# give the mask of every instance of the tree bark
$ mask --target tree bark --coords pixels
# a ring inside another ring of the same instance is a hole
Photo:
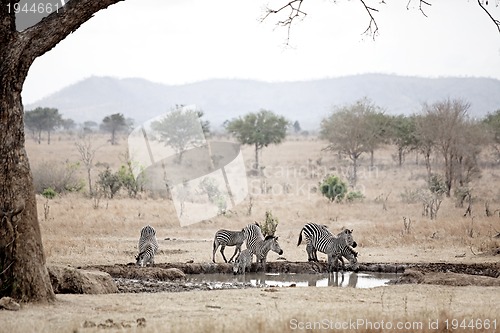
[[[0,165],[0,257],[0,297],[9,296],[21,301],[53,301],[55,298],[46,267],[37,213],[36,201],[31,171],[25,148],[25,138],[23,118],[24,112],[21,97],[22,88],[29,69],[35,59],[51,49],[59,42],[85,22],[97,11],[121,0],[73,0],[35,25],[21,32],[16,31],[14,12],[8,13],[8,3],[12,9],[17,0],[0,0]]]

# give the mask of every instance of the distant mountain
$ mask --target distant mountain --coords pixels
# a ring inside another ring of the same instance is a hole
[[[448,98],[461,98],[471,103],[469,114],[474,117],[481,117],[500,108],[500,80],[484,78],[427,78],[374,74],[359,75],[298,82],[267,82],[233,79],[217,79],[182,85],[166,85],[135,78],[119,79],[108,77],[92,77],[76,83],[25,107],[27,111],[38,106],[58,108],[63,117],[72,119],[79,123],[90,120],[100,123],[105,116],[119,112],[139,123],[169,110],[177,104],[196,104],[203,110],[212,127],[220,127],[224,121],[251,112],[255,112],[263,108],[285,116],[292,121],[298,120],[302,128],[310,130],[319,128],[320,120],[327,116],[334,106],[349,104],[365,96],[369,98],[377,105],[385,109],[387,114],[410,114],[419,112],[423,102],[431,103]]]

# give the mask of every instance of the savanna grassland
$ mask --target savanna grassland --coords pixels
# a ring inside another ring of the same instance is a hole
[[[279,221],[277,233],[287,261],[307,261],[305,246],[296,246],[300,230],[306,222],[326,224],[333,233],[345,227],[352,229],[359,248],[359,262],[406,263],[487,263],[498,262],[500,219],[500,169],[490,162],[489,154],[484,153],[480,176],[473,180],[472,214],[464,217],[466,207],[456,207],[456,198],[444,198],[435,220],[423,216],[423,204],[414,194],[417,189],[426,187],[426,170],[415,154],[409,154],[400,168],[394,160],[395,148],[388,145],[376,151],[373,168],[368,156],[363,156],[358,172],[357,189],[364,194],[364,199],[348,203],[331,203],[317,192],[317,186],[326,174],[335,174],[346,180],[350,162],[323,150],[327,143],[313,138],[292,137],[282,144],[265,148],[259,158],[264,167],[264,177],[248,176],[250,197],[224,214],[192,225],[180,227],[173,203],[163,196],[145,192],[132,199],[123,191],[112,199],[93,200],[84,192],[59,195],[50,200],[38,195],[38,211],[47,263],[74,266],[126,264],[134,261],[140,229],[147,224],[155,226],[160,248],[155,262],[211,262],[213,234],[220,228],[237,230],[254,221],[263,221],[265,212],[270,211]],[[97,331],[142,332],[182,332],[247,331],[276,332],[312,330],[345,331],[446,331],[446,319],[451,330],[452,319],[474,321],[476,331],[493,331],[493,319],[499,327],[500,287],[462,286],[413,284],[366,289],[338,288],[304,288],[250,289],[143,294],[84,295],[57,295],[57,303],[49,305],[27,304],[18,312],[0,312],[0,332],[93,332]],[[38,166],[74,164],[81,160],[74,144],[78,137],[57,134],[50,145],[27,140],[27,148],[33,170]],[[125,161],[126,139],[122,137],[118,145],[110,146],[105,136],[94,136],[93,143],[98,148],[94,162],[100,164],[92,172],[93,179],[107,165],[116,171]],[[242,147],[246,166],[252,165],[254,153],[251,147]],[[86,184],[86,171],[81,166],[76,172]],[[486,217],[485,202],[496,215]],[[102,328],[86,326],[85,321],[102,324]],[[439,173],[440,165],[437,158],[432,168]],[[270,253],[267,261],[275,261],[278,254]],[[144,318],[147,325],[137,325],[137,318]],[[226,248],[226,256],[232,254],[234,248]],[[412,224],[405,227],[403,217]],[[223,261],[217,253],[217,261]]]

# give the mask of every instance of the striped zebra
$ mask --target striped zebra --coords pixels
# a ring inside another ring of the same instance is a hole
[[[301,232],[297,246],[299,246],[302,240],[302,233],[303,231],[306,241],[306,250],[308,254],[308,261],[313,261],[318,262],[317,254],[317,250],[314,246],[310,239],[314,234],[317,239],[331,236],[336,237],[341,237],[345,234],[345,230],[341,232],[335,236],[329,231],[327,225],[320,225],[313,223],[308,223],[302,228]],[[353,242],[352,246],[354,249],[357,245],[357,243]],[[357,256],[357,252],[351,249],[351,252]]]
[[[357,262],[357,252],[351,248],[357,245],[352,236],[352,230],[346,229],[344,230],[336,236],[332,235],[324,226],[313,223],[307,223],[302,229],[300,233],[297,245],[299,246],[302,241],[302,234],[303,232],[308,243],[307,249],[310,262],[311,261],[317,261],[316,251],[319,251],[328,255],[328,270],[331,271],[334,265],[336,271],[338,267],[338,261],[342,261],[342,267],[345,268],[345,267],[342,257],[344,255],[351,260]]]
[[[213,261],[215,264],[215,255],[217,250],[219,246],[221,247],[220,252],[223,258],[226,263],[228,262],[224,254],[224,250],[226,246],[234,246],[236,247],[235,251],[233,255],[229,260],[230,263],[236,255],[236,254],[241,252],[241,247],[246,238],[246,229],[244,228],[240,231],[233,231],[222,229],[217,231],[214,237],[213,246]]]
[[[247,269],[251,267],[251,266],[253,255],[249,250],[250,249],[244,249],[244,250],[240,252],[233,265],[233,274],[245,274]]]
[[[247,225],[245,228],[247,231],[246,247],[254,256],[255,254],[258,262],[262,263],[263,268],[265,272],[267,256],[268,252],[272,250],[280,255],[283,254],[283,251],[279,245],[277,237],[271,235],[266,237],[263,236],[260,226],[256,222],[256,224]]]
[[[327,270],[331,272],[333,270],[338,271],[338,262],[340,261],[342,266],[342,270],[345,270],[345,263],[342,257],[345,257],[350,263],[353,269],[357,269],[357,257],[358,253],[349,246],[340,246],[340,253],[334,254],[329,254],[328,261],[328,265]]]
[[[136,265],[143,267],[149,263],[150,265],[154,265],[154,257],[158,249],[158,245],[156,237],[156,231],[152,226],[148,225],[141,229],[141,233],[138,245],[139,254],[136,257]]]
[[[278,237],[276,236],[269,235],[262,240],[258,240],[255,244],[254,250],[250,249],[251,252],[256,255],[257,261],[258,263],[262,263],[262,267],[264,272],[266,271],[266,267],[267,255],[270,250],[282,256],[283,252],[278,242]]]

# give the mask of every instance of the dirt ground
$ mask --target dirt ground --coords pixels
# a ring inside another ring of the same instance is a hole
[[[225,290],[209,290],[189,289],[148,293],[131,290],[126,293],[102,295],[57,295],[56,304],[23,304],[20,312],[0,311],[1,332],[232,332],[236,324],[241,331],[268,332],[319,331],[345,331],[354,332],[389,331],[442,332],[455,331],[451,325],[456,324],[457,331],[470,331],[472,326],[461,329],[460,324],[474,325],[476,332],[499,332],[500,318],[498,311],[500,304],[500,264],[497,255],[484,255],[478,256],[459,248],[447,251],[440,249],[421,252],[420,249],[403,248],[389,258],[382,249],[360,248],[360,266],[366,270],[389,266],[405,267],[407,274],[399,274],[403,283],[382,287],[363,289],[327,287],[274,287],[240,288]],[[230,270],[230,265],[222,263],[219,254],[215,265],[205,258],[211,241],[176,238],[160,240],[162,251],[158,255],[156,268],[136,268],[131,261],[110,265],[80,266],[108,271],[115,277],[135,272],[137,278],[154,283],[154,271],[175,266],[188,272],[210,268],[219,271]],[[305,271],[311,263],[278,260],[278,254],[270,253],[268,271],[278,271],[287,265],[294,265]],[[284,247],[290,249],[282,256],[293,258],[306,256],[304,248],[291,243]],[[425,262],[431,259],[441,258],[439,262]],[[408,254],[419,249],[419,256]],[[226,254],[232,254],[232,248],[226,248]],[[188,243],[190,251],[184,250]],[[466,251],[465,257],[459,251]]]

